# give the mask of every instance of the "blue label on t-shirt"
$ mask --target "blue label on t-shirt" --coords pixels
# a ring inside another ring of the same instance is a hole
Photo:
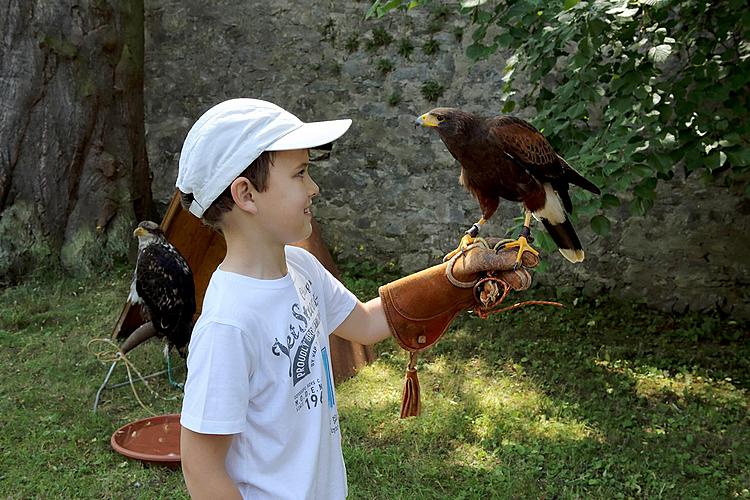
[[[328,403],[329,408],[332,408],[335,404],[335,399],[330,368],[328,358],[327,352],[327,348],[323,347],[321,350],[324,368],[326,380],[327,387]]]

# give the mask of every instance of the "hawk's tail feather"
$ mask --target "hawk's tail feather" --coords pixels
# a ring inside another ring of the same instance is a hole
[[[543,217],[541,220],[546,229],[558,247],[561,254],[568,260],[573,263],[577,263],[584,260],[584,252],[579,239],[570,221],[566,218],[562,223],[554,224]]]

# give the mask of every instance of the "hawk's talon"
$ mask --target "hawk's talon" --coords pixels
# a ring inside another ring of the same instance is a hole
[[[486,223],[486,219],[481,218],[478,222],[474,223],[465,233],[456,249],[452,251],[443,258],[443,263],[449,260],[459,253],[463,255],[467,251],[468,247],[478,241],[483,242],[486,246],[486,242],[482,238],[478,238],[478,235],[481,229],[482,225]]]
[[[518,247],[517,257],[514,266],[514,270],[518,270],[522,265],[522,257],[524,252],[528,251],[534,255],[539,256],[539,252],[531,247],[527,238],[523,233],[523,230],[522,233],[517,240],[506,243],[501,248],[505,250]]]
[[[474,237],[470,235],[467,230],[467,232],[462,238],[457,248],[452,251],[442,258],[444,263],[449,260],[459,253],[463,255],[469,246],[474,243],[475,239]]]
[[[514,242],[515,240],[507,238],[506,239],[502,239],[500,240],[494,245],[493,249],[495,253],[499,253],[503,250],[504,250],[506,244],[508,244]]]

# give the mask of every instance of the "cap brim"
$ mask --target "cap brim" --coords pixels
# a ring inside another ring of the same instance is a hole
[[[268,151],[281,151],[313,148],[327,144],[332,142],[340,137],[348,130],[352,122],[351,118],[339,120],[304,123],[299,127],[280,138],[265,149]]]

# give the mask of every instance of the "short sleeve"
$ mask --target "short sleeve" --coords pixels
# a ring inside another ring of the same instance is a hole
[[[210,434],[233,434],[241,432],[244,428],[250,395],[250,380],[255,364],[253,351],[249,336],[238,327],[218,322],[207,321],[193,332],[187,363],[188,370],[181,417],[181,425],[195,432]]]
[[[328,335],[334,330],[347,318],[354,308],[358,301],[357,297],[350,291],[337,279],[311,254],[309,254],[311,259],[317,268],[320,278],[320,284],[324,298],[325,313],[329,330]]]

